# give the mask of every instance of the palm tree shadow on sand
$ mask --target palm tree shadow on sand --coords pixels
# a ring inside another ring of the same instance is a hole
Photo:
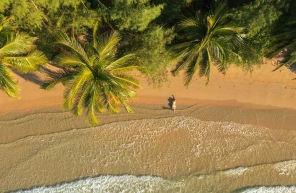
[[[36,72],[34,72],[22,73],[16,70],[12,69],[13,72],[22,78],[26,81],[28,81],[40,86],[42,83],[42,82],[41,78],[37,75],[36,76]]]
[[[163,109],[170,109],[171,110],[172,109],[172,105],[174,98],[173,94],[171,98],[170,96],[168,99],[168,106],[162,106]]]

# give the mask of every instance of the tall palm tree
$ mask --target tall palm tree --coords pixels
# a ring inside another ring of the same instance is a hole
[[[36,47],[33,43],[38,39],[23,33],[12,34],[14,33],[8,32],[0,31],[0,89],[7,93],[9,96],[17,99],[20,97],[19,92],[19,87],[16,82],[12,75],[12,69],[16,70],[23,73],[32,72],[38,70],[41,65],[46,63],[47,59],[45,55],[41,52],[35,49]],[[1,26],[4,24],[2,21]],[[2,31],[2,27],[0,28]]]
[[[58,71],[51,74],[52,78],[42,87],[49,90],[57,84],[61,82],[65,85],[64,100],[63,106],[65,109],[72,110],[75,115],[82,115],[85,108],[89,121],[91,125],[95,125],[99,122],[96,116],[96,112],[100,113],[104,112],[106,108],[110,113],[116,113],[120,111],[116,106],[121,103],[129,113],[133,111],[128,104],[128,98],[137,98],[137,95],[133,88],[139,88],[139,83],[135,78],[127,73],[132,70],[137,68],[137,66],[131,64],[134,57],[133,53],[118,58],[116,54],[117,46],[121,39],[118,32],[114,32],[108,35],[103,36],[98,39],[95,32],[93,32],[93,42],[81,44],[76,39],[68,37],[65,33],[60,33],[56,35],[57,43],[66,49],[66,52],[57,56],[56,60],[57,66],[62,68]]]
[[[243,37],[242,28],[233,26],[231,26],[226,17],[227,9],[225,3],[220,3],[213,11],[205,15],[201,13],[196,13],[195,17],[184,20],[178,26],[180,32],[177,37],[179,37],[178,43],[172,47],[172,51],[175,53],[175,57],[177,64],[172,71],[173,75],[177,75],[179,71],[185,69],[185,86],[189,86],[193,76],[198,69],[199,71],[199,76],[207,76],[207,85],[210,79],[210,70],[213,65],[217,65],[220,72],[225,73],[230,63],[241,59],[237,52],[236,53],[237,48],[241,46],[243,42]]]

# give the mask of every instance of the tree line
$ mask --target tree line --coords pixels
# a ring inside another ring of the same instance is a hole
[[[276,69],[282,66],[291,67],[296,61],[296,14],[295,10],[296,4],[291,0],[154,0],[17,0],[0,0],[0,90],[6,92],[10,97],[19,98],[19,88],[12,75],[15,71],[23,73],[33,72],[41,69],[46,63],[55,66],[57,70],[42,70],[48,78],[40,88],[49,90],[61,82],[65,87],[63,107],[78,115],[87,114],[90,123],[95,126],[98,122],[96,114],[107,110],[112,113],[119,112],[118,105],[122,104],[128,112],[133,112],[128,103],[128,99],[137,97],[134,89],[140,87],[138,80],[129,73],[136,69],[146,76],[149,83],[160,87],[166,80],[168,74],[177,75],[180,71],[184,71],[184,85],[189,86],[195,74],[207,77],[206,85],[210,82],[211,68],[217,68],[220,72],[225,74],[230,65],[236,65],[246,70],[250,70],[261,63],[263,57],[271,58],[280,53],[283,57]]]

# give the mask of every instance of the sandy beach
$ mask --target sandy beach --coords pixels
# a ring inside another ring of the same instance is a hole
[[[121,175],[126,174],[138,176],[143,175],[157,176],[178,182],[186,187],[187,192],[205,191],[219,192],[223,191],[227,192],[253,186],[273,186],[280,185],[287,186],[296,184],[296,80],[296,74],[285,68],[272,72],[277,59],[264,61],[260,68],[255,67],[251,74],[233,66],[223,75],[214,70],[209,85],[205,86],[205,79],[196,77],[188,88],[184,87],[182,75],[175,77],[168,77],[168,82],[159,89],[147,84],[142,76],[138,75],[142,88],[138,90],[138,99],[130,101],[135,114],[129,114],[122,110],[119,114],[111,115],[107,113],[99,115],[100,124],[96,127],[90,128],[84,116],[78,117],[61,109],[63,88],[60,84],[50,92],[39,89],[38,83],[44,78],[37,73],[24,79],[16,75],[21,91],[21,100],[8,98],[4,92],[0,93],[0,192],[5,192],[47,185],[47,186],[102,175]],[[173,113],[168,104],[172,94],[177,98],[177,112]]]

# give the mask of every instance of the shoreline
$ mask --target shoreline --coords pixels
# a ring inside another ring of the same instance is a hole
[[[253,107],[249,105],[235,104],[231,101],[232,106],[221,103],[214,104],[211,100],[208,104],[204,103],[186,104],[179,104],[175,114],[166,104],[158,103],[153,104],[149,103],[133,103],[132,106],[134,113],[127,113],[122,106],[121,111],[116,114],[103,113],[98,115],[99,123],[96,127],[100,127],[112,123],[118,123],[128,121],[149,119],[175,117],[177,116],[192,117],[205,121],[226,122],[259,126],[280,131],[295,131],[296,115],[296,110],[291,109],[275,108],[264,106],[257,106]],[[59,104],[35,109],[30,109],[19,111],[13,111],[4,113],[0,113],[0,136],[4,136],[0,140],[0,144],[7,144],[32,136],[39,136],[68,131],[75,129],[91,128],[87,121],[87,119],[84,115],[80,116],[75,116],[70,112],[62,110]]]
[[[254,69],[253,74],[247,74],[243,75],[245,72],[235,67],[230,68],[228,73],[224,76],[217,71],[213,71],[213,77],[209,85],[205,86],[202,78],[195,81],[187,88],[183,86],[182,75],[175,77],[168,77],[168,83],[160,89],[156,89],[147,83],[143,77],[136,75],[140,80],[142,88],[137,90],[138,95],[138,99],[130,100],[131,107],[135,112],[135,114],[129,114],[123,108],[119,114],[111,115],[107,112],[97,115],[100,121],[99,126],[108,123],[121,121],[147,118],[180,116],[181,115],[194,117],[204,121],[224,121],[262,126],[273,129],[280,130],[295,130],[296,118],[296,81],[292,80],[294,73],[284,68],[283,70],[269,73],[274,67],[271,60],[267,60],[264,68]],[[16,123],[22,126],[15,126],[7,123],[0,125],[2,138],[0,144],[10,142],[28,136],[53,133],[60,131],[65,131],[71,124],[64,120],[56,118],[63,123],[61,127],[49,124],[52,120],[41,116],[42,113],[51,112],[56,112],[66,117],[66,119],[75,120],[71,128],[90,127],[85,116],[76,116],[66,111],[62,110],[63,94],[63,85],[57,85],[52,91],[39,90],[39,86],[30,81],[26,81],[20,77],[16,77],[22,89],[21,94],[22,98],[19,100],[15,100],[6,96],[0,92],[0,120],[15,119]],[[173,93],[176,97],[177,101],[177,108],[175,116],[169,108],[169,98]],[[36,120],[27,119],[22,116],[33,116],[37,112]],[[42,80],[43,76],[39,71],[35,76]],[[182,108],[188,108],[190,105],[194,110],[190,111],[182,110]],[[43,129],[36,127],[40,123]],[[14,132],[10,133],[11,128]],[[23,128],[27,128],[25,132]],[[17,120],[22,117],[22,120]],[[24,121],[30,121],[26,123]]]
[[[0,91],[0,192],[31,188],[38,186],[46,186],[74,181],[78,179],[103,175],[117,175],[128,174],[138,176],[146,175],[157,176],[175,180],[181,178],[188,180],[189,188],[196,189],[195,183],[200,185],[204,191],[211,189],[216,192],[255,185],[295,185],[296,165],[296,82],[291,79],[296,75],[287,69],[270,74],[273,66],[270,62],[263,70],[254,70],[253,74],[242,77],[243,71],[232,67],[225,77],[218,72],[214,72],[209,86],[205,86],[203,79],[195,80],[188,89],[183,86],[182,76],[174,77],[169,77],[169,86],[165,85],[159,90],[146,83],[144,79],[140,77],[142,89],[138,89],[138,99],[129,101],[135,114],[127,113],[122,107],[120,113],[111,115],[107,113],[97,114],[100,121],[97,127],[90,127],[85,116],[76,116],[69,112],[61,110],[63,88],[60,84],[50,92],[39,89],[39,86],[18,77],[22,99],[17,101],[8,97]],[[173,113],[168,104],[172,94],[176,96],[177,102],[177,111]],[[238,170],[239,176],[233,176],[229,171],[236,171],[237,167],[244,170]],[[240,182],[233,184],[234,177]],[[288,171],[285,163],[289,163]],[[210,184],[216,182],[221,184]]]
[[[190,188],[191,180],[198,183],[205,191],[212,187],[214,193],[250,185],[258,185],[258,181],[270,186],[295,184],[296,166],[296,131],[294,127],[296,118],[296,111],[273,109],[262,109],[230,107],[180,105],[179,109],[175,114],[169,109],[163,109],[161,104],[141,104],[134,107],[135,114],[121,113],[112,115],[104,114],[100,117],[101,124],[95,127],[88,127],[84,117],[77,117],[68,112],[61,112],[59,106],[17,113],[13,112],[0,115],[0,137],[0,160],[1,192],[44,186],[50,186],[92,177],[108,175],[119,176],[126,174],[137,176],[157,176],[171,180],[185,180]],[[236,174],[236,169],[241,176],[236,177],[240,182],[233,185],[233,180]],[[287,170],[285,162],[291,164],[288,174],[282,175]],[[268,180],[263,177],[267,175],[273,176]],[[218,183],[207,183],[213,180]],[[290,117],[286,117],[289,111]],[[193,190],[197,186],[192,186]]]

